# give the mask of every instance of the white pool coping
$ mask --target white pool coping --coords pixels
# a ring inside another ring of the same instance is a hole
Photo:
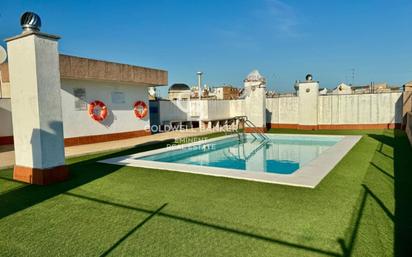
[[[135,159],[147,156],[184,148],[197,146],[201,144],[210,143],[233,137],[238,137],[235,135],[225,136],[197,142],[179,145],[175,147],[167,147],[135,154],[112,158],[100,161],[102,163],[126,166],[137,167],[182,172],[205,175],[238,179],[248,180],[260,182],[311,188],[315,188],[321,181],[339,162],[353,147],[361,138],[360,136],[324,135],[290,134],[266,134],[270,137],[283,136],[294,137],[338,137],[342,138],[340,141],[326,150],[315,159],[306,164],[292,174],[280,174],[261,172],[247,171],[247,172],[236,169],[213,167],[187,164],[164,162],[141,160]]]

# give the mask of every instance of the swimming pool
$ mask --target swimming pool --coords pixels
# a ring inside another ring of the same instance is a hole
[[[135,159],[172,163],[178,163],[212,167],[227,168],[242,170],[246,172],[265,172],[283,174],[291,174],[307,163],[314,159],[330,147],[334,145],[342,139],[341,137],[299,137],[277,136],[271,136],[266,140],[256,139],[251,136],[241,137],[242,138],[234,137],[228,138],[221,140],[188,147],[184,147],[180,149],[142,157]]]
[[[249,134],[245,136],[234,135],[180,145],[176,145],[156,150],[111,159],[102,161],[106,163],[141,167],[152,168],[226,177],[300,186],[315,187],[339,161],[356,143],[361,138],[357,136],[331,136],[309,135],[266,134],[267,139],[255,138]]]

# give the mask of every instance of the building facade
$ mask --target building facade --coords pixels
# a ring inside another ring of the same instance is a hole
[[[59,66],[61,82],[61,96],[64,138],[66,146],[115,140],[150,134],[150,131],[146,130],[150,125],[150,117],[149,113],[143,118],[136,117],[134,105],[138,101],[143,101],[149,108],[148,87],[167,85],[168,76],[167,71],[136,66],[65,55],[59,55]],[[2,123],[0,131],[0,144],[9,144],[13,143],[12,113],[10,101],[10,90],[13,86],[9,79],[7,62],[1,65],[1,78],[0,119]],[[107,108],[107,117],[102,121],[97,121],[91,118],[89,112],[90,103],[97,100],[103,102]]]

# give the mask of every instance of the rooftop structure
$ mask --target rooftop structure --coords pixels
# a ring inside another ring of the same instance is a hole
[[[352,87],[344,83],[340,83],[335,89],[333,89],[332,93],[335,94],[351,94],[352,92]]]
[[[244,82],[262,82],[266,83],[266,81],[265,77],[264,77],[260,74],[258,70],[253,70],[253,71],[248,74],[248,75],[244,80]]]
[[[173,91],[183,91],[190,90],[190,87],[186,84],[181,83],[177,83],[170,86],[171,87],[167,90],[170,92]]]
[[[60,75],[61,79],[78,79],[82,80],[105,81],[109,82],[113,81],[130,84],[134,84],[152,86],[166,85],[168,82],[168,72],[163,70],[131,65],[112,62],[93,59],[60,54],[59,59]],[[0,81],[0,86],[7,86],[10,81],[8,63],[4,63],[0,65],[1,78]]]
[[[174,83],[168,90],[168,96],[169,100],[189,100],[191,96],[191,91],[190,87],[186,84],[182,83]]]
[[[240,92],[239,88],[229,85],[225,85],[218,87],[214,87],[209,94],[210,98],[211,96],[215,97],[215,99],[221,100],[238,99],[240,94]]]
[[[246,78],[244,80],[244,88],[241,93],[240,98],[244,98],[250,95],[252,93],[250,92],[254,90],[257,88],[266,88],[266,78],[260,74],[258,70],[253,70],[252,72],[248,74]]]

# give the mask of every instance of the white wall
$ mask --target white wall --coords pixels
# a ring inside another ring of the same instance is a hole
[[[333,95],[319,96],[318,122],[320,125],[327,124],[377,124],[398,123],[402,123],[402,93],[382,93],[378,94],[364,94],[342,95]]]
[[[355,124],[377,124],[402,123],[402,93],[381,93],[379,94],[363,94],[341,95],[322,95],[318,97],[318,124],[322,125]],[[299,97],[280,97],[278,98],[270,98],[266,99],[267,107],[268,122],[275,124],[301,124],[299,118]],[[304,109],[303,114],[308,113]]]
[[[298,124],[299,108],[299,97],[295,96],[291,96],[289,97],[267,98],[266,100],[267,118],[267,122],[277,124],[275,123],[284,124]]]
[[[231,109],[230,100],[210,100],[205,102],[207,102],[207,112],[204,112],[202,118],[204,120],[214,120],[227,119],[231,118]]]
[[[230,113],[232,117],[235,116],[240,116],[245,115],[245,102],[246,101],[238,99],[240,100],[229,100],[230,104]]]
[[[133,109],[134,103],[139,100],[144,101],[149,107],[148,98],[148,90],[146,86],[131,85],[112,82],[83,81],[75,80],[67,80],[65,79],[61,81],[62,87],[61,93],[63,110],[64,137],[67,138],[125,132],[143,130],[149,126],[149,113],[145,118],[141,119],[136,118]],[[107,118],[102,122],[98,122],[90,118],[87,110],[75,110],[75,98],[72,91],[76,88],[84,88],[86,91],[86,96],[87,102],[91,102],[95,100],[99,100],[105,103],[109,110]],[[111,95],[112,92],[124,92],[125,100],[125,104],[115,104],[112,102]]]
[[[143,86],[87,81],[62,80],[62,98],[64,129],[65,138],[74,137],[142,130],[150,123],[148,115],[144,120],[140,120],[135,117],[132,108],[134,101],[143,100],[147,103],[147,89]],[[329,95],[319,97],[318,121],[319,125],[338,124],[376,124],[401,123],[402,107],[402,93],[383,93],[379,94]],[[244,100],[200,100],[191,101],[181,101],[178,105],[174,102],[168,101],[159,101],[159,112],[160,122],[175,120],[196,120],[202,108],[205,112],[202,118],[224,119],[244,115],[245,111],[245,105]],[[275,124],[299,124],[299,96],[266,98],[267,122]],[[74,111],[74,105],[73,88],[84,87],[88,101],[96,100],[98,99],[104,101],[111,111],[108,118],[110,122],[101,124],[91,119],[86,111]],[[12,126],[10,109],[10,99],[0,99],[0,136],[12,136]],[[125,91],[127,104],[121,106],[112,106],[110,96],[111,91]]]
[[[190,120],[189,111],[190,113],[190,101],[173,101],[161,100],[163,101],[159,101],[159,117],[160,123],[162,123],[166,121],[183,121]]]
[[[162,123],[170,121],[185,121],[194,120],[196,121],[200,119],[205,121],[210,120],[230,119],[236,116],[244,115],[244,100],[191,100],[189,101],[159,101],[159,110],[160,122]]]
[[[12,136],[13,134],[12,122],[11,109],[11,99],[4,98],[0,98],[0,137]]]

